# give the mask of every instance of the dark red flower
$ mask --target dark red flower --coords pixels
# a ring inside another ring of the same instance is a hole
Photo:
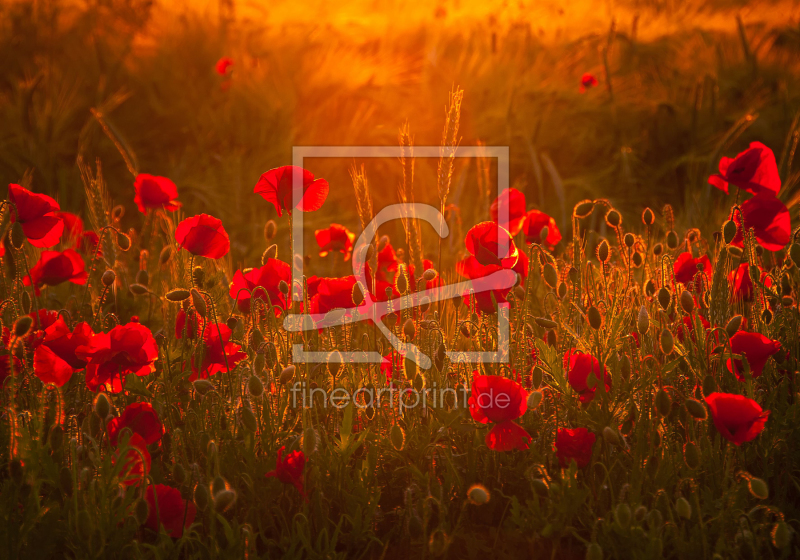
[[[179,490],[163,484],[156,484],[153,492],[153,484],[148,484],[146,490],[145,498],[149,505],[149,513],[145,526],[154,531],[159,531],[159,523],[163,526],[166,532],[170,537],[179,538],[183,535],[184,528],[188,529],[193,522],[196,514],[196,508],[193,501],[183,499]]]
[[[518,190],[513,188],[506,188],[492,203],[490,209],[490,214],[493,222],[497,223],[509,232],[511,236],[515,236],[521,231],[526,218],[526,202],[524,194]],[[501,212],[506,213],[508,219],[501,222],[498,217]]]
[[[170,211],[174,211],[181,207],[181,203],[177,199],[178,195],[177,188],[174,182],[165,177],[151,175],[149,174],[141,173],[136,176],[134,184],[135,192],[134,202],[138,207],[140,212],[144,213],[149,209],[161,208]]]
[[[315,239],[320,248],[319,257],[325,257],[331,252],[341,252],[344,256],[344,261],[349,260],[351,256],[355,239],[355,234],[351,232],[345,227],[339,224],[331,224],[329,228],[315,231]]]
[[[75,370],[85,368],[86,362],[76,355],[77,347],[88,345],[94,333],[88,323],[82,322],[77,325],[73,331],[70,330],[62,316],[58,315],[56,321],[45,328],[43,338],[38,340],[34,353],[34,373],[44,383],[52,383],[59,387],[65,385],[70,379]]]
[[[214,325],[207,324],[203,333],[205,350],[203,354],[203,360],[198,369],[193,357],[192,364],[193,372],[189,378],[191,382],[199,378],[204,379],[221,372],[233,370],[240,361],[248,356],[245,352],[240,351],[241,346],[230,341],[232,330],[225,324]]]
[[[309,171],[293,166],[283,166],[269,171],[263,174],[254,188],[254,192],[261,195],[264,199],[274,205],[280,217],[285,210],[290,214],[293,208],[306,212],[319,210],[326,199],[329,191],[329,186],[327,181],[323,179],[314,179],[314,175]],[[293,198],[293,177],[296,170],[303,184]],[[293,199],[299,200],[297,204],[293,204]]]
[[[119,435],[124,428],[128,428],[135,434],[141,436],[147,445],[151,445],[159,441],[164,433],[164,429],[158,415],[150,404],[145,402],[136,402],[127,406],[125,410],[121,416],[113,418],[108,424],[107,429],[110,443],[116,447]]]
[[[39,288],[44,285],[55,286],[67,281],[80,285],[84,285],[88,276],[83,259],[74,249],[67,249],[62,252],[54,251],[43,251],[38,262],[30,270],[30,276],[24,275],[23,282],[26,286],[33,284],[36,293],[39,294]]]
[[[772,340],[759,333],[754,333],[739,331],[731,337],[730,342],[732,353],[744,356],[747,360],[752,378],[757,378],[761,375],[769,357],[778,352],[782,346],[778,341]],[[726,363],[728,371],[734,372],[740,381],[745,381],[744,368],[741,360],[728,359]]]
[[[71,239],[76,240],[80,237],[84,230],[83,220],[75,214],[63,211],[56,211],[54,214],[61,219],[64,225],[62,236],[66,236],[66,239]]]
[[[675,281],[682,284],[687,285],[694,280],[696,273],[701,272],[710,280],[712,273],[712,267],[709,257],[706,255],[697,258],[693,258],[690,252],[682,252],[674,262],[674,269]]]
[[[581,84],[579,89],[580,93],[583,93],[595,86],[599,83],[597,79],[590,73],[584,73],[581,79]]]
[[[324,314],[334,309],[340,308],[347,309],[351,309],[355,307],[353,300],[353,290],[356,283],[357,282],[355,276],[352,275],[340,278],[317,278],[309,279],[309,303],[311,314]]]
[[[8,199],[16,206],[11,208],[11,222],[19,221],[26,237],[33,246],[43,248],[55,246],[59,241],[64,228],[64,222],[54,213],[60,210],[59,204],[52,198],[46,195],[31,192],[16,184],[10,184]]]
[[[754,294],[754,286],[750,274],[750,265],[747,263],[742,263],[735,271],[731,271],[728,275],[728,280],[731,290],[731,301],[741,301],[748,302],[753,300]],[[772,281],[766,272],[759,265],[761,283],[768,287],[772,287]]]
[[[719,164],[719,174],[711,175],[708,180],[709,183],[727,194],[729,189],[729,183],[741,189],[754,194],[763,193],[772,196],[776,196],[782,186],[774,154],[772,150],[760,142],[753,142],[748,149],[740,153],[734,158],[722,157]]]
[[[95,252],[98,251],[98,256],[102,256],[102,251],[97,249],[100,240],[96,232],[90,230],[82,231],[81,235],[76,242],[75,248],[84,254],[94,256]]]
[[[132,374],[139,376],[147,376],[155,371],[155,361],[158,357],[158,350],[156,342],[150,330],[142,324],[132,322],[125,325],[118,325],[109,332],[95,334],[87,345],[79,347],[76,351],[76,356],[87,361],[86,372],[87,387],[93,391],[106,390],[117,394],[123,387],[123,377]]]
[[[133,433],[129,439],[127,445],[128,449],[122,454],[118,449],[112,458],[115,465],[120,459],[120,455],[122,455],[123,464],[120,473],[120,477],[122,484],[129,486],[137,484],[142,481],[142,477],[150,472],[151,466],[151,456],[148,450],[145,440],[137,433]]]
[[[507,451],[517,449],[523,450],[528,449],[528,445],[532,438],[524,429],[513,421],[523,415],[527,409],[527,393],[519,383],[505,377],[490,375],[479,375],[473,374],[473,381],[471,393],[468,404],[473,420],[485,424],[492,422],[496,425],[486,434],[486,443],[489,448],[496,451]]]
[[[201,214],[181,221],[176,229],[175,236],[177,244],[196,256],[201,256],[213,259],[218,259],[226,255],[230,248],[230,241],[227,233],[223,228],[221,220],[206,214]]]
[[[770,411],[763,411],[760,405],[754,401],[743,396],[733,394],[714,392],[704,398],[710,409],[714,423],[718,431],[724,438],[738,446],[755,438],[763,430],[769,415]]]
[[[541,243],[551,250],[561,241],[562,237],[554,219],[548,215],[538,210],[532,210],[528,212],[522,229],[526,237],[527,243]],[[544,227],[548,227],[548,234],[544,241],[541,240],[541,233]]]
[[[597,381],[601,377],[599,360],[593,356],[572,348],[565,354],[564,359],[565,367],[569,373],[567,375],[569,384],[579,395],[581,403],[588,404],[594,399],[597,386]],[[605,390],[609,391],[611,387],[611,377],[607,369],[603,367],[603,375],[605,386]],[[590,384],[589,379],[592,374],[596,380]]]
[[[778,199],[769,195],[762,194],[753,197],[743,202],[740,207],[744,220],[744,224],[747,229],[753,228],[757,243],[767,250],[772,251],[777,251],[783,248],[790,242],[791,234],[791,221],[789,212],[785,205]],[[731,244],[738,247],[743,247],[743,238],[741,226],[741,220],[739,212],[734,212],[732,218],[737,226],[737,232]]]
[[[215,72],[224,77],[227,73],[229,68],[234,65],[234,61],[230,57],[224,56],[219,59],[215,65]]]
[[[562,428],[558,430],[554,448],[561,468],[567,468],[573,459],[579,468],[585,468],[591,461],[593,448],[596,438],[595,434],[582,427],[581,428],[571,429]]]
[[[203,321],[195,312],[190,310],[187,315],[187,310],[180,309],[177,314],[176,318],[175,335],[176,339],[181,339],[185,336],[187,339],[194,340],[198,335]]]
[[[292,284],[290,264],[270,257],[262,267],[251,269],[245,272],[237,270],[234,275],[229,293],[230,297],[236,298],[238,294],[237,306],[242,313],[251,313],[251,298],[259,299],[273,306],[277,316],[281,309],[286,310],[292,306],[287,293],[283,294],[280,290],[280,284],[283,280],[288,286]],[[240,290],[249,289],[250,293]]]
[[[511,268],[516,264],[519,252],[513,242],[508,232],[494,222],[482,222],[470,229],[465,237],[465,245],[470,254],[483,266],[493,265]]]
[[[265,478],[275,477],[283,483],[293,485],[300,493],[303,498],[307,498],[304,490],[303,475],[306,462],[306,458],[303,452],[298,450],[294,451],[283,457],[285,445],[277,451],[277,461],[275,470],[266,473]]]

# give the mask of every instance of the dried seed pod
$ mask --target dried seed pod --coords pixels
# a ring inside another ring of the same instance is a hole
[[[609,258],[609,245],[608,243],[604,238],[598,246],[597,251],[598,260],[604,264],[608,262]]]
[[[654,224],[655,218],[653,211],[648,207],[643,210],[642,216],[642,221],[644,225],[651,226]]]
[[[605,217],[605,221],[610,227],[617,228],[621,225],[622,221],[621,213],[612,208],[607,213]]]
[[[101,282],[105,287],[109,287],[114,284],[116,279],[116,275],[114,271],[109,269],[104,272],[101,278]]]
[[[680,302],[681,306],[685,313],[691,314],[694,308],[694,299],[689,291],[683,290],[680,296]]]
[[[206,317],[207,309],[205,300],[200,292],[196,288],[192,288],[190,292],[193,307],[194,307],[198,315],[204,318]]]
[[[737,226],[733,220],[727,220],[723,225],[722,232],[723,238],[726,245],[730,245],[734,239],[736,235],[737,231]]]
[[[679,243],[679,239],[677,234],[673,229],[667,233],[666,239],[667,247],[671,250],[676,249]]]

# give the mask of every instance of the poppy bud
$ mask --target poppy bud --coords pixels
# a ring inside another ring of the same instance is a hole
[[[94,410],[99,418],[104,419],[109,415],[111,406],[108,397],[105,393],[101,392],[102,393],[98,393],[94,400]]]
[[[192,288],[190,292],[192,303],[196,311],[201,317],[205,318],[207,310],[206,303],[202,295],[196,288]]]
[[[18,250],[22,247],[26,238],[23,229],[21,225],[17,220],[12,224],[10,236],[11,243],[14,248]]]
[[[769,490],[768,486],[764,480],[756,477],[753,477],[748,480],[748,484],[751,494],[758,499],[763,500],[767,499],[769,496]]]
[[[781,294],[785,296],[791,295],[792,289],[789,276],[787,273],[781,274]]]
[[[725,331],[729,338],[733,337],[739,329],[741,325],[743,319],[743,315],[736,315],[729,320],[725,327]]]
[[[394,424],[390,430],[390,442],[393,447],[396,451],[400,451],[403,449],[405,442],[405,433],[403,429],[398,424]]]
[[[606,222],[610,227],[617,228],[622,224],[622,218],[619,212],[612,208],[607,213],[605,219]]]
[[[207,379],[198,379],[193,382],[194,389],[201,395],[204,395],[215,389],[215,387],[213,383]]]
[[[557,336],[555,331],[553,330],[548,330],[546,336],[546,341],[549,347],[555,348],[557,344]]]
[[[737,231],[737,226],[735,222],[731,220],[727,220],[723,225],[722,234],[726,245],[730,245],[736,235]]]
[[[188,299],[192,295],[188,290],[178,288],[170,291],[164,296],[168,301],[175,302],[181,302]]]
[[[140,499],[136,502],[134,510],[135,514],[134,516],[139,525],[142,525],[146,522],[149,515],[149,505],[147,501],[143,499]]]
[[[182,466],[178,463],[176,463],[173,468],[172,472],[173,478],[178,486],[182,485],[186,479],[186,475],[185,471]]]
[[[405,322],[403,326],[403,332],[409,342],[414,339],[416,334],[416,326],[412,318],[408,318]]]
[[[269,220],[265,225],[264,230],[264,236],[266,241],[269,242],[275,237],[277,230],[277,225],[273,220]]]
[[[105,287],[109,287],[115,282],[116,276],[115,272],[109,269],[104,272],[101,278],[101,282]]]
[[[683,497],[679,497],[676,501],[675,508],[679,516],[686,519],[690,519],[692,515],[692,510],[691,506],[687,500]]]
[[[203,511],[207,509],[210,499],[210,494],[208,489],[205,485],[201,484],[196,484],[194,492],[194,502],[198,510]]]
[[[532,391],[528,397],[527,402],[527,406],[528,410],[534,410],[538,407],[542,400],[543,396],[540,391]]]
[[[683,290],[680,296],[680,302],[681,306],[685,313],[691,314],[694,308],[694,300],[690,292],[686,290]]]
[[[645,285],[645,293],[647,297],[652,297],[656,292],[656,286],[652,279],[649,279]]]
[[[790,308],[794,305],[794,301],[792,297],[790,296],[783,296],[781,299],[781,303],[784,308]]]
[[[788,547],[791,543],[793,536],[793,531],[785,521],[779,521],[774,527],[771,534],[773,545],[780,550]]]
[[[579,274],[578,270],[574,267],[570,267],[569,271],[568,272],[568,277],[570,281],[574,284],[577,283],[578,279],[578,274]]]
[[[466,338],[470,338],[472,333],[471,332],[470,324],[469,323],[465,321],[466,322],[462,322],[459,328],[461,335],[465,337]]]
[[[606,426],[602,431],[602,435],[605,442],[610,445],[619,446],[620,444],[620,439],[618,433],[610,427]]]
[[[255,433],[258,428],[258,423],[256,418],[251,408],[243,405],[240,410],[240,415],[241,423],[246,430],[251,433]]]
[[[638,523],[642,523],[647,515],[648,511],[646,507],[641,504],[634,512],[634,517]]]
[[[696,444],[692,442],[687,442],[684,446],[684,460],[686,464],[690,469],[694,469],[698,467],[700,463],[701,456],[698,448]]]
[[[659,509],[653,509],[648,513],[647,518],[647,522],[648,526],[651,530],[656,531],[660,529],[663,524],[663,516]]]
[[[698,420],[705,420],[707,417],[707,411],[704,405],[698,401],[694,399],[687,399],[685,402],[686,409],[692,417]]]
[[[653,211],[648,207],[643,210],[642,216],[642,221],[644,225],[651,226],[654,224],[655,218]]]
[[[630,359],[625,353],[620,360],[620,369],[623,379],[628,380],[631,375],[631,370],[632,368]]]
[[[227,490],[222,490],[216,493],[213,498],[215,511],[219,512],[223,512],[227,510],[235,503],[237,495],[235,491],[231,489],[225,489]]]
[[[596,307],[592,306],[588,309],[587,314],[588,320],[590,325],[594,330],[598,330],[601,327],[602,319],[599,311]]]
[[[655,402],[656,408],[658,412],[661,416],[667,416],[671,409],[671,400],[668,393],[661,387],[656,394],[655,398]]]
[[[790,247],[789,251],[789,255],[792,261],[796,266],[800,267],[800,243],[794,242]]]
[[[599,544],[593,542],[587,547],[586,556],[586,560],[603,560],[603,553],[602,549]]]
[[[33,319],[29,315],[25,315],[20,317],[15,321],[13,329],[15,337],[24,337],[29,331],[33,323]]]
[[[173,250],[171,246],[167,245],[167,246],[163,247],[159,255],[159,266],[163,267],[170,261],[173,255]]]
[[[50,430],[49,441],[51,449],[55,452],[59,450],[62,447],[63,443],[64,432],[62,427],[58,423]]]
[[[663,253],[663,245],[660,243],[656,243],[653,248],[653,252],[654,256],[658,257],[659,256]]]
[[[624,243],[628,248],[632,248],[635,242],[635,238],[633,234],[629,233],[626,233],[623,238]]]
[[[590,200],[584,200],[575,205],[573,212],[573,215],[578,218],[584,218],[588,216],[593,210],[594,202]]]
[[[531,484],[535,492],[541,497],[546,498],[549,492],[549,486],[546,480],[539,478],[534,478],[531,480]]]
[[[295,373],[295,369],[296,369],[294,365],[289,365],[281,371],[279,378],[279,384],[285,385],[291,381],[294,377]]]
[[[408,289],[408,281],[406,277],[405,271],[405,267],[401,265],[401,268],[395,282],[396,287],[397,291],[401,294],[405,294]]]
[[[482,485],[478,484],[474,484],[468,489],[467,494],[469,501],[474,505],[482,505],[488,503],[490,499],[490,494],[488,490]]]
[[[742,256],[742,249],[738,247],[730,245],[726,247],[726,249],[729,255],[734,258],[738,258]]]
[[[131,246],[131,242],[130,237],[122,233],[118,233],[116,239],[118,246],[123,252],[128,250]]]
[[[543,371],[539,366],[535,366],[532,371],[531,376],[531,382],[533,387],[538,389],[541,386],[543,377]],[[530,399],[529,401],[529,407],[530,405]]]
[[[317,446],[317,435],[316,431],[313,427],[309,427],[305,429],[302,435],[302,449],[303,453],[307,456],[312,454],[316,450]]]
[[[438,275],[436,271],[432,269],[426,269],[424,272],[422,277],[425,282],[430,282],[434,280],[437,276]]]
[[[761,315],[761,318],[765,325],[770,325],[772,321],[773,317],[773,316],[772,312],[768,309],[764,309]]]
[[[632,257],[632,262],[634,267],[637,268],[641,267],[644,261],[644,259],[641,253],[637,251],[633,253]]]
[[[661,287],[658,292],[658,300],[661,307],[665,311],[669,308],[671,301],[672,296],[670,292],[666,287]]]
[[[619,503],[615,509],[614,514],[615,519],[618,524],[624,529],[628,528],[631,522],[632,517],[632,513],[629,505],[625,503]]]
[[[535,317],[534,320],[536,324],[545,329],[552,329],[558,326],[556,322],[546,318],[540,317]]]
[[[703,393],[706,397],[712,393],[716,392],[717,386],[716,382],[712,374],[708,374],[704,379],[702,387]]]
[[[397,313],[388,313],[386,317],[386,321],[389,327],[393,329],[395,325],[396,325],[398,321],[398,317]]]
[[[540,243],[545,243],[547,238],[549,234],[549,227],[545,225],[540,231],[539,235],[540,241]]]
[[[558,298],[563,299],[567,294],[567,288],[566,283],[562,282],[560,282],[558,286],[557,292]]]
[[[193,286],[196,288],[202,289],[204,283],[205,277],[205,273],[204,269],[200,266],[195,266],[193,269],[191,274]]]
[[[643,304],[638,312],[637,323],[637,330],[640,335],[644,336],[648,332],[649,328],[649,315],[645,306]]]
[[[138,296],[144,295],[150,293],[147,287],[143,285],[137,283],[133,283],[129,285],[129,290],[133,295]]]
[[[550,288],[555,288],[558,282],[558,276],[557,272],[555,268],[551,263],[547,263],[544,267],[543,272],[543,276],[546,283]]]
[[[660,344],[662,352],[666,355],[671,354],[674,348],[674,340],[673,336],[671,332],[668,328],[664,328],[661,333],[660,338]]]
[[[248,391],[251,396],[255,397],[259,397],[263,394],[264,390],[263,383],[259,377],[255,375],[251,375],[248,381]]]
[[[149,286],[149,275],[147,271],[140,269],[137,273],[135,279],[135,283],[140,284],[144,286]],[[104,275],[105,277],[105,272]]]
[[[601,241],[598,247],[597,252],[598,259],[600,262],[605,264],[609,258],[609,244],[605,239]]]
[[[359,306],[364,302],[364,292],[359,282],[356,282],[353,286],[351,296],[354,305]]]
[[[266,249],[262,255],[261,263],[262,261],[262,266],[266,264],[270,259],[276,259],[278,254],[278,248],[277,244],[272,244]]]

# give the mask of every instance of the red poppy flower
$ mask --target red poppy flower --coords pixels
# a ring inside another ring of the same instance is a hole
[[[292,306],[288,298],[288,294],[284,295],[280,290],[280,282],[284,281],[290,286],[292,282],[290,265],[274,258],[270,258],[262,267],[249,270],[244,274],[240,269],[235,272],[229,293],[230,297],[236,298],[238,294],[237,306],[242,313],[250,313],[251,298],[254,297],[272,305],[275,309],[276,317],[281,309],[286,310]],[[250,293],[240,290],[249,289]]]
[[[782,346],[778,341],[772,340],[759,333],[754,333],[739,331],[730,339],[732,353],[742,355],[746,358],[750,369],[751,378],[757,378],[761,375],[769,357],[778,352]],[[734,372],[740,381],[745,381],[744,368],[741,360],[728,359],[726,364],[728,371]]]
[[[307,498],[304,490],[303,475],[306,462],[306,458],[303,452],[298,450],[294,451],[283,457],[285,446],[282,446],[277,453],[277,461],[275,469],[265,474],[265,478],[276,477],[284,484],[293,485],[300,493],[303,498]]]
[[[159,441],[164,433],[164,429],[158,415],[150,404],[145,402],[136,402],[127,406],[125,410],[121,416],[113,418],[108,424],[107,428],[110,442],[113,446],[117,445],[119,434],[124,428],[128,428],[135,434],[141,436],[147,445],[151,445]]]
[[[573,348],[568,351],[564,357],[565,366],[568,372],[568,381],[570,385],[579,395],[581,403],[587,404],[591,402],[594,398],[597,387],[596,381],[589,387],[589,376],[593,374],[596,380],[600,377],[600,364],[598,359],[591,355]],[[605,386],[605,390],[609,391],[611,387],[611,377],[606,367],[603,367],[603,375]]]
[[[192,358],[193,373],[188,380],[193,381],[199,378],[204,379],[221,372],[233,370],[238,363],[248,355],[240,350],[241,346],[230,341],[232,330],[226,324],[212,325],[208,324],[205,329],[203,334],[205,349],[202,362],[199,369]]]
[[[84,285],[88,276],[83,259],[74,249],[67,249],[62,252],[54,251],[43,251],[38,262],[30,270],[30,276],[24,275],[23,282],[26,286],[33,284],[37,296],[42,285],[55,286],[67,281],[80,285]]]
[[[476,422],[486,424],[491,422],[496,425],[487,433],[486,443],[489,448],[496,451],[508,451],[516,449],[528,449],[528,445],[532,438],[524,429],[513,421],[523,415],[527,409],[527,393],[519,383],[504,377],[489,375],[473,375],[473,381],[471,393],[468,404],[471,415]]]
[[[352,275],[340,278],[317,278],[309,279],[309,303],[311,314],[324,314],[334,309],[340,308],[345,309],[351,309],[355,307],[352,294],[354,287],[357,282],[355,276]],[[313,292],[311,287],[313,284]]]
[[[64,228],[64,222],[54,213],[60,210],[59,204],[52,198],[46,195],[33,193],[16,184],[10,184],[8,199],[16,206],[11,208],[11,222],[19,221],[26,237],[33,246],[43,248],[55,246],[59,241]]]
[[[743,396],[732,394],[714,392],[704,398],[710,409],[714,423],[718,431],[724,438],[738,446],[753,439],[763,430],[769,415],[770,411],[763,411],[760,405],[754,401]]]
[[[763,193],[772,196],[776,196],[782,186],[774,154],[772,150],[760,142],[753,142],[748,149],[740,153],[734,158],[722,157],[719,164],[719,174],[709,176],[708,182],[712,185],[728,194],[729,183],[741,189],[754,194]]]
[[[175,234],[176,243],[196,256],[201,256],[213,259],[218,259],[226,255],[230,248],[230,241],[227,233],[223,228],[221,220],[205,214],[201,214],[181,221],[176,229]]]
[[[351,232],[345,227],[339,224],[331,224],[329,228],[315,231],[315,239],[320,248],[319,257],[326,257],[330,252],[341,252],[344,256],[344,261],[349,260],[351,256],[355,239],[355,234]]]
[[[675,281],[682,284],[687,285],[694,280],[696,274],[700,272],[706,275],[707,279],[710,279],[712,274],[712,268],[710,260],[707,255],[697,258],[693,258],[690,252],[685,252],[680,254],[674,263],[674,269]]]
[[[223,76],[227,74],[229,68],[234,65],[234,61],[230,57],[224,56],[219,59],[215,65],[215,70],[219,75]]]
[[[777,251],[783,248],[790,242],[791,234],[791,221],[789,212],[785,205],[778,199],[771,196],[762,194],[753,197],[743,202],[740,206],[746,229],[754,228],[757,243],[767,250],[772,251]],[[741,227],[741,221],[739,212],[734,212],[732,218],[737,226],[737,232],[731,244],[738,247],[743,247],[743,237]]]
[[[747,263],[742,263],[735,271],[731,271],[728,275],[728,282],[731,287],[731,301],[741,301],[748,302],[753,300],[754,294],[754,286],[750,274],[750,265]],[[772,280],[763,269],[759,266],[761,283],[768,287],[772,287]]]
[[[579,89],[580,93],[583,93],[595,86],[599,83],[597,79],[590,73],[584,73],[581,79],[581,84]]]
[[[581,428],[571,429],[562,428],[558,430],[554,448],[561,468],[567,468],[573,459],[579,468],[585,468],[591,461],[593,448],[596,438],[595,434],[582,427]]]
[[[140,434],[133,433],[128,441],[128,449],[124,452],[123,459],[123,465],[121,468],[120,477],[122,484],[129,486],[137,484],[142,481],[142,477],[150,472],[151,466],[151,456],[147,448],[147,444]],[[118,449],[112,458],[115,465],[120,459],[121,453]]]
[[[329,186],[327,181],[323,179],[314,179],[314,175],[310,171],[292,166],[283,166],[271,170],[263,174],[254,188],[254,192],[261,195],[265,200],[273,204],[281,217],[284,210],[291,214],[293,207],[304,212],[319,210],[326,199],[329,191]],[[298,192],[293,197],[293,176],[296,169],[299,173],[302,181],[301,191],[298,187]],[[298,200],[297,205],[293,204],[293,200]]]
[[[465,237],[465,245],[470,254],[483,266],[494,265],[511,268],[516,264],[519,252],[515,246],[508,232],[494,222],[482,222],[470,229]]]
[[[63,211],[58,211],[53,213],[61,219],[64,225],[62,236],[66,236],[67,239],[73,239],[77,240],[83,232],[84,228],[83,220],[75,214]]]
[[[194,340],[198,335],[203,321],[195,312],[190,310],[188,314],[186,310],[180,309],[177,314],[176,318],[175,335],[176,339],[182,339],[185,335],[187,339]]]
[[[75,326],[74,331],[70,331],[62,316],[58,315],[56,321],[45,329],[43,338],[37,341],[34,353],[34,373],[44,383],[52,383],[59,387],[65,385],[70,379],[75,370],[85,367],[86,362],[77,356],[75,352],[78,347],[88,344],[94,334],[88,323],[82,322]]]
[[[543,243],[551,252],[562,238],[561,234],[554,219],[548,215],[538,210],[532,210],[528,212],[522,230],[526,237],[527,243]],[[544,241],[541,240],[541,233],[545,225],[548,229],[548,234]]]
[[[155,484],[155,493],[152,484],[146,487],[145,498],[149,505],[149,513],[145,526],[154,531],[159,531],[159,522],[170,537],[179,538],[183,535],[184,528],[188,529],[194,521],[196,513],[196,508],[193,501],[183,499],[179,490],[163,484]]]
[[[75,247],[78,251],[86,255],[94,256],[95,252],[97,252],[98,256],[102,256],[102,250],[98,251],[97,247],[100,241],[97,233],[91,230],[87,230],[82,232],[80,237],[77,239]]]
[[[524,194],[518,190],[513,188],[506,188],[492,203],[490,209],[490,213],[492,221],[497,223],[509,232],[511,236],[515,236],[521,231],[526,218],[526,202]],[[507,214],[507,221],[500,222],[498,217],[501,212]]]
[[[147,376],[155,371],[155,361],[158,357],[157,344],[150,330],[139,323],[131,322],[125,325],[118,325],[107,333],[96,333],[87,345],[79,347],[76,351],[76,356],[87,361],[86,372],[87,387],[93,391],[105,390],[115,393],[121,392],[123,387],[123,377],[132,374],[139,376]]]
[[[501,282],[487,278],[492,274],[504,268],[494,265],[484,266],[479,263],[475,257],[470,256],[456,264],[456,270],[458,274],[476,282],[474,288],[474,303],[472,299],[472,295],[468,292],[464,294],[466,305],[475,308],[482,313],[497,313],[495,302],[499,305],[507,303],[506,297],[511,288],[501,288]]]
[[[178,196],[177,188],[174,182],[165,177],[151,175],[149,174],[141,173],[136,176],[134,184],[135,192],[135,196],[134,201],[140,212],[144,213],[149,209],[162,208],[169,211],[174,211],[181,207],[181,203],[176,200]]]

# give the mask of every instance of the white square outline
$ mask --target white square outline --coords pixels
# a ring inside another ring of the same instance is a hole
[[[292,177],[293,209],[301,202],[297,198],[302,191],[293,187],[302,183],[301,171],[305,158],[400,158],[404,157],[423,158],[441,158],[443,153],[442,146],[413,146],[413,156],[408,156],[404,153],[407,148],[399,146],[293,146],[292,163],[295,169]],[[498,304],[498,352],[445,352],[452,362],[465,363],[508,363],[508,346],[510,338],[509,303]],[[306,351],[303,344],[292,344],[292,358],[294,363],[325,363],[333,358],[345,363],[382,363],[383,356],[373,351],[326,352]],[[458,146],[452,154],[453,158],[468,158],[483,157],[497,159],[497,197],[509,187],[509,146]],[[292,214],[292,288],[290,292],[293,301],[302,301],[302,294],[295,291],[294,286],[302,283],[304,264],[304,259],[299,259],[300,267],[295,266],[295,255],[304,255],[303,212],[298,210]],[[430,359],[420,352],[408,356],[427,370],[430,366]],[[498,205],[498,223],[508,223],[508,205]],[[294,317],[302,318],[302,314],[287,314],[285,325],[291,325]],[[401,343],[404,348],[407,343]]]

